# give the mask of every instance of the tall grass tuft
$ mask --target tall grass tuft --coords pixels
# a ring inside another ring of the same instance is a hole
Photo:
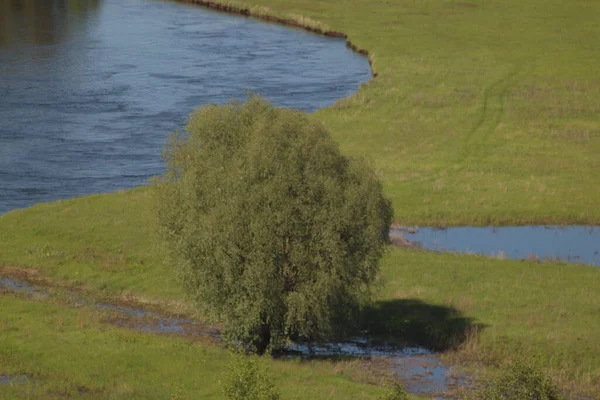
[[[265,366],[257,356],[246,355],[241,352],[232,352],[228,375],[223,384],[224,393],[227,400],[280,400],[280,394],[275,388]]]
[[[397,381],[387,385],[386,391],[383,395],[378,398],[378,400],[409,400],[409,396],[407,390]]]
[[[563,396],[547,374],[544,373],[540,367],[534,364],[528,364],[520,361],[513,364],[496,379],[490,382],[481,390],[475,395],[474,400],[562,400]]]

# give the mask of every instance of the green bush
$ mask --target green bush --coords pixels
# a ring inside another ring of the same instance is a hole
[[[247,356],[241,353],[232,353],[231,358],[231,362],[228,375],[223,385],[224,392],[226,400],[279,400],[280,396],[274,387],[264,365],[257,356]]]
[[[405,388],[398,382],[394,382],[394,383],[386,387],[386,391],[383,395],[379,397],[379,400],[409,400],[409,395]]]
[[[485,386],[482,390],[478,392],[475,398],[477,400],[562,400],[563,398],[558,388],[554,385],[549,377],[538,366],[526,364],[522,362],[518,362],[513,364],[503,373],[496,379]]]
[[[285,346],[288,340],[325,340],[350,333],[357,324],[361,310],[379,273],[379,261],[385,250],[393,211],[373,170],[360,161],[343,156],[323,125],[309,119],[302,112],[277,108],[259,97],[253,97],[244,103],[234,102],[224,106],[208,105],[192,114],[185,134],[173,134],[164,153],[168,172],[153,183],[159,227],[174,257],[175,264],[186,290],[207,317],[219,322],[226,337],[251,345],[260,353]]]

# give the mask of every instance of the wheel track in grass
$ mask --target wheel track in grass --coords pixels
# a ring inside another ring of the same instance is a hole
[[[411,183],[422,184],[437,180],[442,172],[446,171],[446,177],[450,175],[457,175],[465,170],[469,161],[483,158],[489,153],[483,147],[489,140],[491,136],[502,122],[502,118],[505,112],[505,101],[506,95],[510,89],[515,84],[517,76],[521,73],[522,69],[520,66],[515,66],[509,72],[493,83],[484,89],[480,115],[472,129],[466,135],[459,158],[455,164],[439,168],[429,175],[420,179],[411,180]]]
[[[522,68],[516,65],[510,72],[489,86],[485,88],[483,95],[483,100],[480,115],[475,125],[467,135],[464,144],[464,160],[478,156],[474,151],[477,146],[482,145],[488,142],[490,137],[496,130],[500,124],[505,111],[505,98],[508,91],[514,84]]]

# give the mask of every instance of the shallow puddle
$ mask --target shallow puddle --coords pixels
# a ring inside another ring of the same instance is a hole
[[[65,296],[72,305],[79,306],[88,305],[115,314],[116,318],[109,320],[116,325],[126,327],[145,332],[165,334],[173,333],[188,336],[207,336],[218,338],[218,330],[214,327],[194,321],[189,319],[165,316],[156,312],[134,307],[113,304],[94,302],[72,291],[61,292],[61,295]],[[52,297],[51,289],[46,287],[33,285],[27,282],[11,278],[0,277],[0,292],[11,292],[24,294],[30,297],[43,299]]]
[[[442,400],[449,400],[454,398],[443,395],[455,388],[469,385],[467,378],[450,370],[435,354],[428,352],[402,357],[394,357],[392,360],[392,367],[396,375],[401,381],[405,382],[407,390],[413,394],[427,395],[436,394],[435,399]]]
[[[127,318],[117,318],[110,321],[116,325],[126,327],[144,332],[164,334],[176,334],[186,336],[205,336],[220,339],[219,330],[215,327],[185,318],[169,317],[154,312],[132,307],[102,303],[94,304],[95,307],[123,316]]]
[[[292,352],[299,353],[305,358],[313,358],[339,356],[365,358],[385,361],[395,377],[403,382],[410,393],[433,396],[439,400],[450,400],[454,398],[443,396],[458,386],[468,385],[467,378],[452,371],[450,367],[441,361],[440,356],[423,347],[399,347],[391,345],[373,343],[364,338],[357,338],[348,342],[319,345],[294,344],[288,349]]]
[[[7,384],[19,384],[24,383],[30,379],[27,375],[0,375],[0,385]]]
[[[391,230],[390,235],[391,239],[402,245],[403,239],[409,242],[404,244],[429,250],[445,252],[474,253],[502,258],[519,259],[554,260],[600,266],[600,226],[567,226],[563,227],[549,226],[520,226],[516,227],[451,227],[442,229],[429,227],[421,228],[396,228]]]
[[[317,358],[322,357],[343,356],[382,361],[386,364],[394,376],[404,382],[408,390],[413,393],[432,396],[440,400],[452,398],[440,396],[457,386],[467,384],[466,379],[452,372],[450,368],[442,362],[438,355],[422,347],[401,347],[373,342],[366,338],[356,338],[346,342],[322,344],[294,344],[290,346],[287,353],[289,357]],[[109,312],[112,316],[107,320],[116,325],[144,332],[179,335],[189,337],[201,336],[220,339],[219,331],[216,327],[186,318],[166,316],[157,312],[129,306],[95,302],[75,292],[60,292],[74,305],[87,305]],[[20,293],[33,298],[50,298],[53,294],[51,288],[40,286],[12,278],[0,277],[0,292]],[[1,383],[19,382],[28,378],[3,376]]]
[[[7,291],[19,292],[32,293],[36,292],[36,287],[32,286],[26,282],[16,280],[9,278],[0,277],[0,290],[3,289]]]

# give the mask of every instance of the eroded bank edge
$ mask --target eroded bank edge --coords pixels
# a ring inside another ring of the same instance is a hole
[[[270,8],[262,6],[250,6],[242,3],[226,1],[224,2],[208,0],[174,0],[178,2],[197,5],[219,11],[251,17],[265,21],[298,28],[314,33],[329,37],[342,38],[346,40],[347,47],[359,54],[367,57],[370,66],[372,77],[376,78],[378,75],[374,65],[374,59],[368,50],[360,48],[349,39],[347,34],[339,31],[332,30],[326,25],[301,15],[297,15],[277,16]]]

